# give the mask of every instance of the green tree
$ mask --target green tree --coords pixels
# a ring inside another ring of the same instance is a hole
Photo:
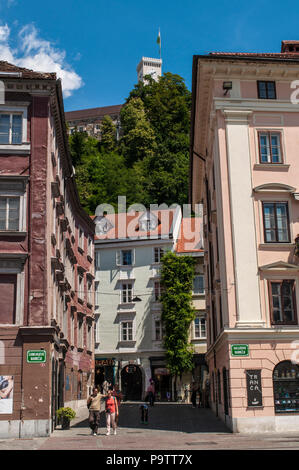
[[[192,285],[195,269],[195,259],[189,256],[179,256],[172,252],[168,252],[163,256],[162,261],[161,279],[162,293],[161,297],[162,307],[162,320],[165,332],[164,339],[164,345],[166,352],[167,367],[175,378],[175,396],[176,392],[177,377],[181,375],[183,372],[192,370],[193,366],[193,348],[189,341],[189,335],[190,325],[195,317],[195,313],[192,303]]]
[[[189,144],[191,97],[191,93],[186,87],[183,79],[178,75],[166,73],[156,81],[149,77],[145,82],[139,82],[130,94],[127,103],[138,99],[142,101],[146,118],[150,125],[155,137],[155,145],[150,152],[146,154],[143,160],[144,190],[146,197],[146,203],[163,203],[170,204],[176,202],[180,204],[188,203]]]
[[[155,136],[150,124],[147,119],[142,100],[139,98],[133,98],[121,109],[121,125],[123,133],[123,136],[121,140],[121,148],[123,155],[124,155],[129,166],[132,166],[136,161],[141,160],[148,156],[153,155],[156,149]]]
[[[110,152],[116,149],[116,127],[113,121],[110,116],[104,116],[104,117],[101,123],[101,129],[100,127],[101,135],[101,139],[99,143],[99,147],[101,151]]]

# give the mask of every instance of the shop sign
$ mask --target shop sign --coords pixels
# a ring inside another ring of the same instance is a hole
[[[101,360],[96,360],[95,362],[96,366],[113,366],[115,365],[115,361],[112,359],[99,359]]]
[[[232,344],[231,347],[231,355],[234,357],[248,357],[249,355],[249,348],[248,344]]]
[[[248,407],[257,407],[262,406],[262,393],[261,374],[261,370],[246,370],[247,391]]]

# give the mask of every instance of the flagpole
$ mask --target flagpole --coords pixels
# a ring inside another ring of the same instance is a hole
[[[157,41],[158,46],[159,44],[159,49],[160,61],[161,59],[161,39],[160,28],[159,26],[159,31]]]

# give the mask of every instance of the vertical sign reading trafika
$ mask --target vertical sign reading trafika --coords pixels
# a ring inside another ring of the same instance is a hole
[[[261,370],[246,370],[247,387],[247,391],[248,407],[258,407],[263,405],[262,400],[262,391],[261,374]]]

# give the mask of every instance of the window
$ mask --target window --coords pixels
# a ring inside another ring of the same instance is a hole
[[[122,250],[121,253],[122,265],[132,265],[132,250]]]
[[[88,254],[92,259],[93,255],[93,251],[92,240],[89,236],[88,239]]]
[[[280,132],[258,132],[259,145],[259,149],[260,163],[283,163],[282,157],[281,136]]]
[[[9,178],[4,176],[0,178],[0,231],[25,232],[26,230],[26,191],[27,177],[23,177]]]
[[[154,336],[156,341],[161,341],[163,339],[165,331],[164,330],[163,324],[161,320],[155,320],[155,336]]]
[[[280,324],[297,324],[296,302],[295,291],[295,280],[284,280],[280,281],[274,280],[276,281],[269,281],[270,304],[271,316],[271,323],[275,325]]]
[[[133,291],[132,284],[130,283],[124,283],[122,284],[121,295],[121,303],[128,303],[132,302],[133,295]]]
[[[162,256],[163,258],[164,253],[164,249],[160,247],[155,247],[154,250],[154,262],[156,263],[160,263],[161,261]]]
[[[159,281],[156,281],[154,284],[154,298],[156,302],[159,302],[160,301],[161,293],[161,285]]]
[[[78,322],[78,348],[83,348],[83,321],[81,318]]]
[[[78,276],[78,296],[82,301],[84,298],[84,278],[82,273],[81,272]]]
[[[193,281],[193,294],[204,294],[204,276],[202,275],[195,275]]]
[[[17,280],[17,274],[10,275],[8,274],[0,274],[0,324],[15,324],[16,320],[16,302]]]
[[[276,99],[276,91],[275,82],[273,81],[257,81],[258,93],[258,98],[263,99]]]
[[[20,213],[20,197],[10,197],[0,196],[0,230],[12,230],[19,231],[20,219],[19,220]]]
[[[99,283],[100,285],[99,281],[95,281],[94,283],[95,293],[95,306],[99,306],[100,296],[99,287]]]
[[[95,315],[94,333],[94,342],[96,343],[100,343],[100,336],[99,319],[99,315]]]
[[[71,313],[70,318],[70,345],[73,346],[74,344],[74,315],[75,314]]]
[[[126,322],[122,322],[121,325],[121,341],[133,341],[133,323],[132,321],[128,321]]]
[[[134,250],[121,250],[116,252],[116,265],[119,266],[130,266],[134,264]]]
[[[64,294],[63,303],[63,319],[62,330],[64,334],[65,337],[68,337],[68,303],[65,295]]]
[[[285,243],[290,241],[289,227],[288,208],[288,203],[284,202],[266,203],[264,201],[263,206],[264,234],[265,243],[271,243],[275,242],[280,243]]]
[[[92,325],[88,324],[87,327],[87,347],[88,351],[91,351],[92,349]]]
[[[206,338],[206,322],[205,318],[197,317],[196,317],[194,321],[194,338],[198,339],[201,338]]]
[[[78,245],[80,249],[81,247],[81,250],[84,250],[84,234],[82,230],[81,229],[80,227],[79,230],[79,240]]]
[[[0,144],[22,144],[22,114],[6,113],[0,113]]]
[[[87,284],[87,300],[88,304],[93,305],[93,301],[92,288],[92,281],[88,281]]]
[[[274,370],[273,375],[274,402],[275,406],[275,413],[279,413],[296,412],[298,413],[299,409],[299,397],[298,393],[299,387],[299,367],[295,364],[290,361],[285,361],[278,363]]]

